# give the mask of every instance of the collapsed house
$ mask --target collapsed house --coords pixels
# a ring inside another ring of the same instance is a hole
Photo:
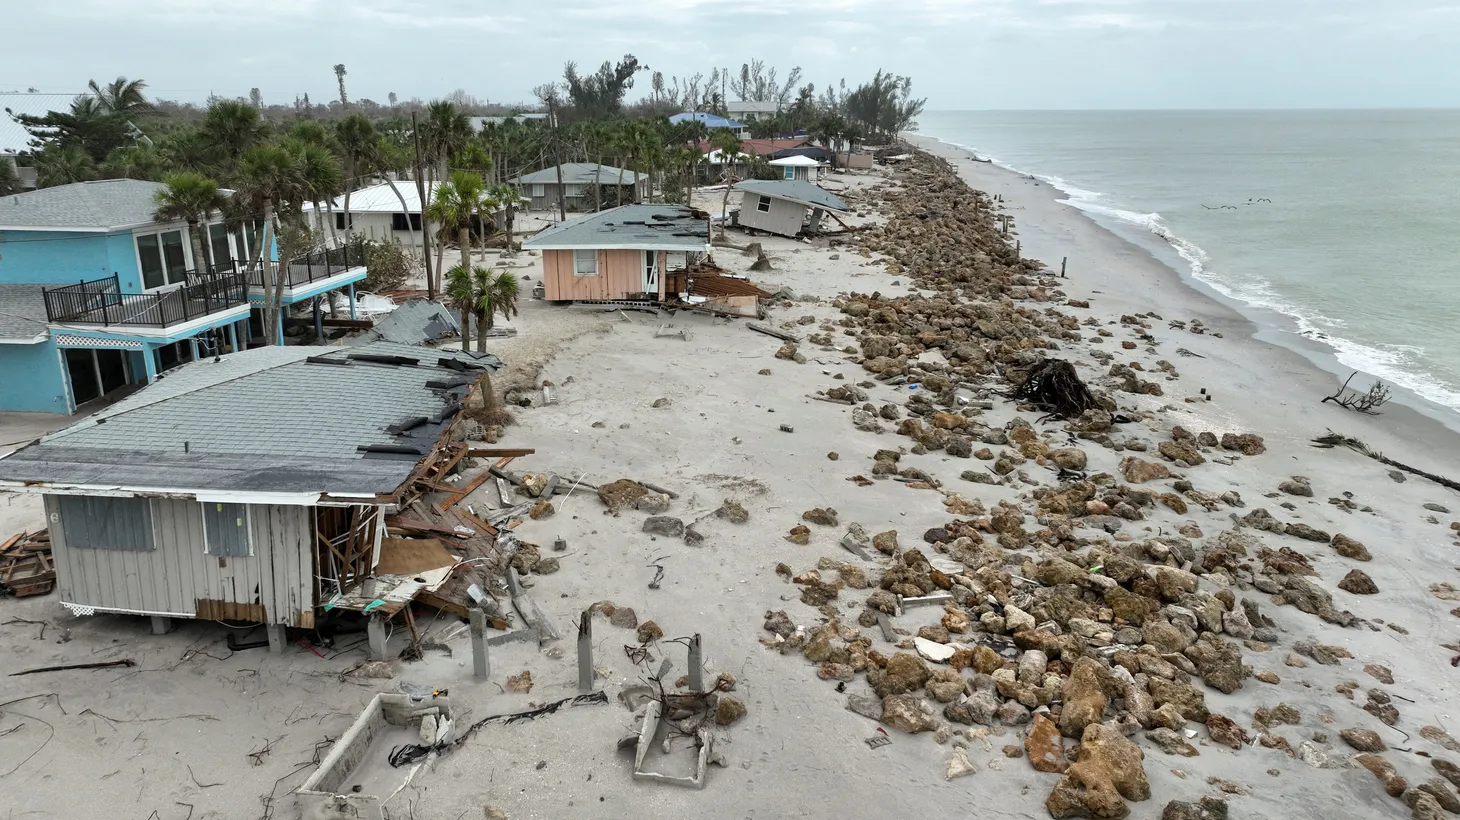
[[[828,212],[848,212],[849,208],[843,200],[807,180],[747,180],[734,184],[735,189],[742,191],[741,206],[735,215],[735,225],[787,237],[795,237],[803,233],[814,234],[820,231],[822,216]]]
[[[321,607],[388,615],[408,604],[417,592],[445,583],[451,571],[449,553],[437,554],[433,572],[380,576],[387,515],[397,511],[414,483],[455,446],[451,442],[468,408],[479,402],[484,380],[502,364],[496,357],[379,341],[350,348],[268,347],[189,364],[93,416],[0,458],[0,489],[43,495],[61,601],[74,614],[119,613],[152,616],[154,630],[165,630],[169,618],[247,621],[266,625],[271,648],[282,651],[287,627],[312,628]]]

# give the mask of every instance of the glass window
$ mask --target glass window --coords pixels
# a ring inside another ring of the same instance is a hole
[[[409,215],[409,224],[407,221],[407,215],[404,213],[396,213],[392,215],[392,230],[396,231],[421,230],[421,215],[417,213],[413,213]]]
[[[146,235],[136,237],[144,289],[156,288],[166,284],[158,235]]]
[[[160,239],[163,259],[169,284],[179,284],[185,281],[185,275],[188,268],[182,231],[170,231],[161,234]]]
[[[786,180],[794,180],[795,176],[795,172],[794,168],[790,166],[786,166],[783,170],[783,178]]]
[[[155,548],[153,535],[150,503],[147,499],[112,497],[59,496],[58,501],[61,527],[66,547],[74,548],[137,551],[150,551]]]
[[[247,517],[248,509],[244,504],[207,502],[201,504],[205,526],[205,553],[209,555],[235,557],[247,557],[253,554]]]
[[[765,213],[770,211],[771,199],[765,196],[761,196],[757,204],[757,211]]]
[[[230,250],[228,233],[226,227],[220,224],[215,224],[208,227],[208,232],[213,265],[218,268],[228,268],[232,255]]]
[[[232,231],[234,254],[230,257],[238,260],[242,263],[251,259],[248,250],[251,237],[248,233],[248,228],[244,225],[240,225]]]
[[[596,250],[573,250],[574,262],[574,275],[578,277],[598,276],[598,255]]]

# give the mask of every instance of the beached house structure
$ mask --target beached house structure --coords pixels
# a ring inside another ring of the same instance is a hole
[[[558,208],[561,199],[568,211],[589,211],[630,201],[643,199],[647,193],[648,175],[596,163],[574,163],[550,167],[514,178],[510,182],[519,187],[524,197],[530,199],[532,210],[553,210]]]
[[[708,214],[680,205],[627,205],[562,222],[544,230],[522,243],[524,249],[542,252],[544,298],[553,301],[664,300],[668,275],[686,269],[710,249]]]
[[[794,237],[803,233],[814,234],[819,230],[822,217],[827,211],[846,212],[850,209],[842,199],[810,182],[797,180],[747,180],[736,183],[734,187],[742,192],[741,204],[738,214],[738,224],[743,227],[783,236]]]
[[[770,160],[768,164],[778,172],[783,180],[797,180],[811,182],[818,180],[822,163],[816,159],[803,155],[789,155]]]
[[[388,515],[397,511],[403,493],[426,462],[439,457],[469,405],[480,398],[483,377],[501,364],[495,357],[384,342],[346,348],[270,347],[183,365],[160,381],[73,425],[0,458],[0,490],[42,495],[48,521],[60,602],[74,614],[121,613],[154,617],[154,629],[166,630],[168,618],[235,620],[268,625],[271,645],[282,650],[286,627],[312,628],[319,608],[391,613],[422,589],[445,581],[454,558],[427,574],[402,578],[378,577]],[[371,595],[358,595],[369,578]]]
[[[119,178],[57,186],[0,198],[0,374],[0,410],[72,413],[80,406],[154,380],[159,373],[184,362],[246,348],[253,338],[263,341],[262,312],[265,279],[284,276],[283,299],[285,306],[308,302],[332,290],[350,289],[367,274],[362,260],[343,250],[314,253],[281,266],[270,249],[255,263],[253,225],[226,226],[219,217],[199,226],[205,259],[196,259],[188,224],[155,220],[160,183]],[[282,340],[282,320],[272,333]]]

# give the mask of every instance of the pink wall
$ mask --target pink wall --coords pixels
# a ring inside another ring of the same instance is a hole
[[[624,299],[643,290],[643,250],[612,249],[598,251],[599,275],[580,277],[574,275],[574,252],[570,250],[543,250],[543,279],[546,299],[551,301],[608,300]],[[658,252],[658,265],[661,271],[659,297],[663,296],[665,252]]]

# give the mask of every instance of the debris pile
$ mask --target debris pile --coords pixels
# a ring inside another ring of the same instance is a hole
[[[48,594],[54,589],[56,576],[52,555],[49,531],[44,529],[34,533],[21,532],[0,543],[0,595],[12,595],[16,597],[28,597]]]

